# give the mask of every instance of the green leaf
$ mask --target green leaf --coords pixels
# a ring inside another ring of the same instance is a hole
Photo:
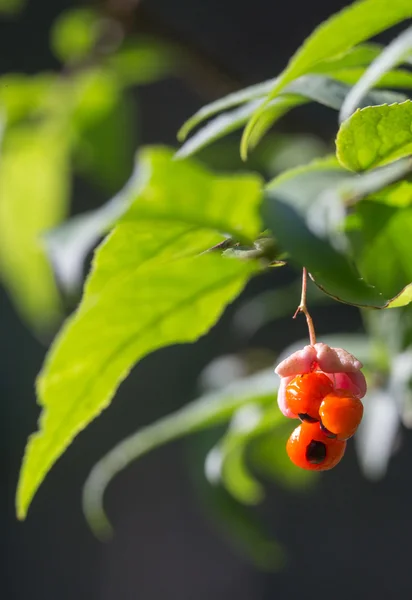
[[[190,445],[187,454],[190,464],[190,472],[195,488],[198,501],[202,506],[207,517],[212,518],[213,522],[222,533],[235,552],[244,556],[257,568],[266,571],[274,571],[279,570],[284,566],[285,558],[282,546],[272,538],[266,527],[261,522],[256,512],[237,502],[222,486],[210,486],[203,474],[203,466],[206,454],[211,445],[212,432],[208,431],[197,435]]]
[[[94,119],[90,122],[81,123],[77,122],[78,126],[77,153],[77,167],[93,181],[101,186],[107,193],[113,193],[125,184],[129,175],[133,168],[134,151],[136,144],[134,133],[136,129],[135,122],[135,106],[128,94],[122,94],[117,97],[111,108],[101,114],[101,119]]]
[[[202,122],[221,112],[263,97],[268,94],[277,81],[277,77],[269,80],[241,89],[211,103],[203,107],[184,123],[177,135],[179,141],[183,142],[191,131]],[[352,49],[346,54],[334,59],[330,59],[317,66],[314,72],[327,75],[330,75],[343,69],[348,69],[367,65],[378,56],[381,48],[378,44],[365,44]],[[363,68],[358,75],[363,74],[364,70]]]
[[[12,129],[7,133],[0,162],[0,276],[23,317],[29,321],[33,327],[40,330],[46,327],[54,326],[60,317],[60,303],[52,271],[42,247],[41,236],[46,230],[55,226],[63,219],[66,213],[69,190],[69,173],[67,139],[66,133],[54,123],[45,122],[38,125],[33,125]]]
[[[412,88],[412,72],[405,69],[398,69],[389,71],[384,73],[375,81],[371,87],[378,88],[400,89],[405,90]],[[354,85],[363,77],[366,72],[365,68],[353,67],[354,68],[341,69],[330,74],[331,77],[336,80],[349,85]],[[358,105],[354,108],[356,108],[362,104],[366,105],[365,100],[361,103],[358,99]]]
[[[65,325],[52,347],[37,383],[39,401],[43,408],[39,431],[29,439],[18,490],[17,504],[19,517],[24,518],[31,499],[50,468],[78,433],[109,404],[118,386],[136,362],[152,351],[170,344],[195,341],[216,322],[226,305],[238,295],[247,281],[259,269],[255,261],[241,261],[226,258],[214,252],[204,253],[207,248],[223,239],[225,234],[254,239],[261,228],[257,212],[261,199],[261,181],[256,176],[215,177],[195,163],[172,160],[172,153],[163,149],[148,149],[140,154],[140,174],[129,191],[133,196],[133,202],[125,216],[96,252],[92,273],[88,279],[81,305],[76,313]]]
[[[297,421],[282,419],[282,422],[278,424],[274,432],[269,432],[256,438],[251,440],[248,450],[248,454],[250,462],[257,474],[263,477],[271,479],[283,487],[295,490],[301,490],[306,488],[316,480],[317,473],[298,468],[291,462],[286,452],[286,444],[288,439],[292,432],[297,427]],[[303,346],[308,342],[304,341]]]
[[[152,39],[140,36],[137,38],[132,38],[128,37],[124,44],[114,53],[109,56],[105,62],[107,66],[118,80],[120,84],[126,87],[153,83],[178,70],[181,58],[177,50],[171,45]]]
[[[354,171],[361,171],[373,168],[412,154],[412,132],[411,128],[412,116],[412,101],[408,100],[400,104],[395,104],[388,106],[379,106],[365,108],[356,112],[346,121],[341,125],[336,140],[337,156],[341,164]]]
[[[254,111],[260,100],[248,103],[239,108],[229,112],[221,114],[206,125],[197,132],[180,148],[176,154],[176,158],[184,158],[192,155],[209,144],[241,128],[247,121],[249,117]],[[306,102],[306,100],[298,96],[293,96],[285,95],[274,102],[268,109],[272,118],[273,125],[275,113],[277,120],[292,108]]]
[[[90,9],[82,8],[67,11],[60,15],[54,24],[51,33],[51,45],[54,53],[63,63],[75,63],[85,59],[92,52],[101,33],[103,23],[96,12]]]
[[[412,51],[412,28],[409,28],[401,34],[390,44],[389,44],[368,68],[365,73],[349,93],[345,100],[340,112],[340,120],[344,121],[353,113],[360,104],[362,97],[389,71],[403,61],[404,57]]]
[[[26,0],[0,0],[0,14],[10,15],[14,15],[20,12],[24,8],[26,4]]]
[[[257,504],[263,499],[264,493],[262,486],[251,474],[245,462],[248,444],[254,439],[270,431],[275,435],[274,430],[282,422],[284,417],[277,407],[275,407],[273,398],[271,408],[264,412],[259,404],[252,403],[245,405],[236,412],[233,418],[228,431],[219,444],[211,450],[206,461],[206,474],[210,482],[216,483],[220,480],[230,494],[242,504]]]
[[[128,187],[98,209],[77,215],[44,235],[44,244],[48,255],[60,283],[68,294],[78,292],[83,276],[84,262],[89,251],[93,249],[99,238],[109,230],[126,211],[131,200],[127,194]]]
[[[358,266],[363,276],[384,293],[388,297],[393,297],[402,289],[412,282],[412,262],[410,258],[412,251],[412,207],[400,208],[369,200],[364,200],[357,205],[356,210],[358,241],[355,248]]]
[[[103,496],[106,488],[115,475],[139,458],[150,451],[169,442],[205,429],[227,422],[238,408],[252,401],[262,403],[272,402],[277,383],[272,371],[264,371],[249,377],[239,380],[214,393],[208,394],[191,403],[172,414],[140,430],[124,440],[95,465],[85,485],[83,497],[83,508],[87,519],[92,529],[98,537],[110,535],[111,528],[104,513],[103,504]]]
[[[250,140],[250,147],[254,147],[263,136],[269,126],[270,127],[288,111],[309,101],[315,101],[334,109],[339,110],[350,88],[346,84],[336,81],[330,77],[318,75],[310,75],[301,78],[291,84],[282,95],[267,106],[261,119],[256,127]],[[193,135],[177,152],[177,157],[186,157],[191,155],[213,142],[241,128],[262,100],[256,99],[232,111],[223,113],[210,121]],[[403,101],[406,96],[388,91],[372,91],[362,100],[367,105]]]
[[[401,281],[395,289],[380,288],[376,280],[377,289],[372,287],[362,279],[343,249],[332,245],[331,241],[335,241],[338,233],[337,226],[342,224],[344,216],[343,202],[357,203],[362,198],[389,184],[398,178],[404,176],[410,169],[409,161],[402,161],[362,176],[348,177],[348,173],[341,170],[332,159],[322,161],[317,161],[306,167],[300,167],[280,176],[268,185],[266,201],[264,205],[265,224],[272,231],[281,247],[290,254],[291,260],[302,266],[306,266],[317,284],[321,289],[338,300],[360,306],[383,308],[407,304],[410,300],[409,288],[405,289],[398,298],[391,298],[402,288],[411,282],[412,278]],[[375,257],[380,255],[375,251],[373,256],[378,269],[379,263]],[[359,258],[359,248],[354,254]],[[324,204],[326,211],[320,210]],[[369,283],[376,282],[368,278]]]
[[[290,60],[286,68],[277,79],[263,106],[259,107],[249,122],[244,132],[241,148],[242,158],[246,158],[249,145],[249,139],[255,126],[263,114],[265,106],[272,100],[292,81],[303,75],[308,73],[321,62],[345,52],[354,46],[374,36],[388,28],[412,16],[412,5],[409,0],[394,0],[390,3],[386,0],[359,0],[331,17],[314,30]]]
[[[8,126],[13,125],[24,119],[38,116],[43,112],[49,96],[50,91],[56,82],[55,76],[50,74],[44,73],[33,76],[28,76],[20,74],[9,74],[3,75],[0,79],[0,110],[5,113]]]

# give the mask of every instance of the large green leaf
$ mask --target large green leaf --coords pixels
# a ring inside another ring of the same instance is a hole
[[[356,109],[360,104],[362,97],[394,67],[401,63],[406,55],[412,53],[412,28],[408,28],[383,50],[379,57],[375,59],[358,82],[349,93],[342,106],[340,114],[340,118],[342,121],[348,118]],[[404,73],[410,75],[409,71]]]
[[[185,161],[174,162],[171,152],[161,149],[150,149],[141,153],[140,174],[129,191],[134,199],[126,215],[97,251],[81,304],[77,312],[66,324],[53,345],[37,383],[39,401],[43,408],[39,431],[29,439],[18,490],[17,504],[19,517],[24,518],[31,499],[50,468],[78,433],[109,404],[118,386],[139,359],[158,348],[175,343],[192,342],[202,335],[216,322],[226,305],[234,299],[259,267],[253,262],[226,258],[215,252],[203,253],[207,248],[223,239],[225,233],[244,239],[254,239],[260,230],[260,221],[257,213],[261,198],[261,181],[256,176],[216,177],[196,164]]]
[[[365,108],[356,112],[340,126],[336,141],[337,156],[342,165],[354,171],[361,171],[373,168],[412,154],[412,132],[411,128],[412,116],[412,101],[408,100],[400,104],[385,105]]]
[[[13,129],[7,133],[0,162],[0,276],[22,315],[38,330],[51,325],[60,317],[59,299],[52,271],[45,255],[41,240],[41,236],[46,230],[55,226],[63,219],[66,213],[69,188],[69,175],[67,137],[56,123],[44,123]]]
[[[266,100],[266,104],[272,100],[293,80],[311,71],[321,62],[345,52],[357,44],[412,16],[412,5],[410,0],[394,0],[390,2],[386,0],[359,0],[331,17],[314,30],[290,60],[286,68],[276,81]],[[256,111],[245,130],[241,147],[242,157],[246,158],[249,145],[249,140],[255,126],[263,114],[265,106],[261,106]]]

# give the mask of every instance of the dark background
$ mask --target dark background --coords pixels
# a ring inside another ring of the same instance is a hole
[[[142,361],[122,386],[112,406],[75,441],[44,482],[23,525],[14,517],[14,494],[26,436],[35,429],[38,412],[32,385],[46,350],[20,322],[3,291],[0,296],[0,342],[1,454],[3,466],[0,484],[0,537],[3,553],[1,564],[0,597],[9,600],[136,600],[206,600],[290,598],[319,598],[326,594],[336,600],[409,597],[412,525],[411,438],[406,434],[384,482],[368,483],[359,472],[352,444],[341,466],[324,476],[312,493],[301,495],[270,486],[261,512],[269,530],[288,550],[288,565],[279,574],[260,573],[229,545],[199,503],[188,465],[193,446],[189,440],[160,449],[124,471],[108,489],[107,508],[117,531],[114,540],[105,546],[94,539],[83,518],[80,505],[81,486],[94,462],[124,436],[196,397],[196,380],[202,368],[215,356],[244,349],[232,330],[229,309],[222,322],[197,344],[162,350]],[[281,3],[273,0],[143,0],[145,10],[166,33],[184,41],[227,75],[231,85],[252,83],[275,75],[307,34],[325,17],[348,3],[335,0],[293,0]],[[30,73],[58,67],[48,47],[48,30],[59,12],[76,4],[67,0],[29,1],[26,11],[17,19],[0,22],[0,72],[19,71]],[[169,80],[140,91],[139,113],[144,115],[140,139],[144,143],[175,143],[175,133],[185,118],[218,92],[219,82],[205,90],[180,80]],[[284,131],[313,130],[327,139],[333,136],[336,114],[316,108],[293,114],[281,124]],[[314,312],[320,333],[357,330],[361,326],[357,311],[340,304]],[[303,322],[286,320],[265,329],[250,344],[277,351],[305,334]],[[85,210],[106,198],[92,198],[80,187],[74,200],[76,209]],[[292,274],[285,272],[254,284],[245,294],[286,281]]]

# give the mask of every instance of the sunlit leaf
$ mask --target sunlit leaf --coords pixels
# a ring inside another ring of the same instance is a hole
[[[314,30],[290,60],[286,68],[276,81],[266,100],[266,104],[273,100],[291,81],[309,72],[319,63],[346,51],[357,44],[412,16],[412,5],[409,0],[394,0],[389,3],[385,0],[359,0],[331,17]],[[257,109],[245,130],[242,141],[241,150],[242,157],[246,158],[249,145],[249,139],[256,124],[263,114],[265,106],[263,105]]]
[[[195,341],[216,322],[226,305],[235,298],[259,266],[252,261],[239,261],[211,252],[197,256],[228,234],[253,239],[261,229],[257,211],[261,198],[261,181],[256,176],[215,177],[195,163],[173,161],[171,152],[161,149],[147,149],[140,157],[141,175],[130,192],[134,197],[128,212],[96,252],[92,273],[89,277],[79,309],[63,328],[51,349],[37,383],[38,396],[43,409],[39,431],[29,439],[18,490],[17,504],[19,517],[24,518],[32,497],[50,468],[78,433],[109,404],[118,386],[136,362],[150,352],[170,344]]]
[[[3,75],[0,79],[0,110],[6,114],[8,126],[12,125],[21,120],[31,117],[42,115],[47,104],[49,95],[56,82],[56,78],[53,74],[43,73],[33,76],[13,73]]]
[[[61,14],[54,24],[51,33],[51,42],[52,48],[56,56],[65,63],[74,63],[86,58],[93,50],[101,32],[102,22],[96,12],[87,8],[79,8],[70,10]]]
[[[18,128],[7,133],[0,162],[0,269],[3,282],[22,315],[37,329],[53,325],[60,316],[59,298],[51,268],[46,258],[41,239],[43,233],[60,222],[66,214],[69,189],[68,153],[66,132],[61,130],[57,124],[46,123]]]
[[[349,93],[340,111],[340,121],[345,120],[359,107],[362,97],[389,71],[403,61],[404,57],[412,52],[412,28],[409,28],[401,34],[389,45],[388,45],[369,67],[358,82]],[[410,76],[412,74],[405,72]]]
[[[365,108],[356,112],[340,126],[336,142],[337,156],[342,165],[354,171],[361,171],[373,168],[412,154],[412,132],[410,124],[412,120],[412,101],[408,100],[400,104],[396,104],[370,107]]]

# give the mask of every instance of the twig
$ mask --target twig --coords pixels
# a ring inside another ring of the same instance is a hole
[[[303,267],[302,274],[302,285],[301,300],[299,305],[293,317],[295,319],[300,311],[305,315],[309,332],[310,343],[312,346],[316,344],[316,335],[314,326],[313,321],[308,310],[306,301],[307,293],[307,271],[305,267]]]

